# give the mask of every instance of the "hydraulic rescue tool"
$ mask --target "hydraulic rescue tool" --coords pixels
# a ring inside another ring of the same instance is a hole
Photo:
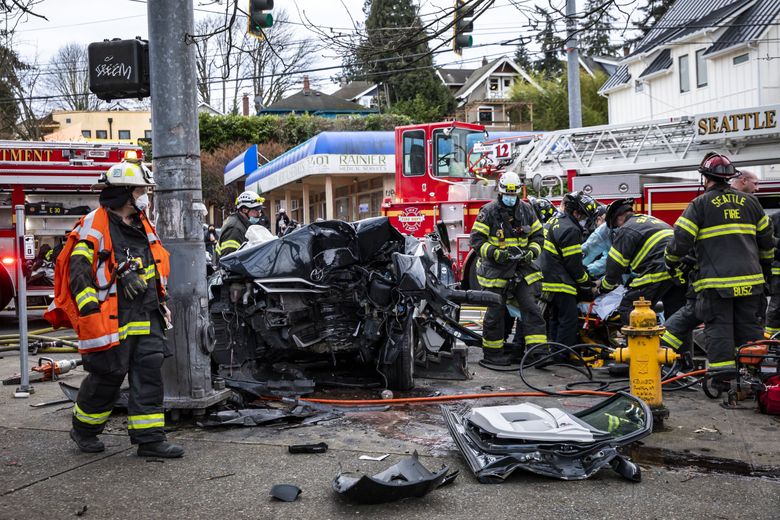
[[[654,416],[655,424],[662,424],[664,419],[668,417],[669,412],[663,403],[661,380],[661,364],[671,364],[680,357],[674,350],[660,347],[660,337],[666,328],[658,324],[657,316],[651,307],[651,302],[642,297],[634,303],[634,308],[630,314],[629,326],[623,327],[622,332],[627,336],[628,348],[617,348],[610,356],[615,361],[621,363],[629,362],[630,391],[648,404]]]
[[[761,395],[767,391],[767,387],[771,385],[769,379],[780,375],[780,340],[760,340],[743,345],[738,349],[735,361],[735,375],[733,379],[726,381],[718,381],[709,377],[705,377],[702,386],[706,395],[714,400],[723,396],[722,406],[729,408],[738,408],[738,402],[754,397],[759,401]]]
[[[38,359],[38,365],[32,368],[30,373],[29,380],[31,383],[48,381],[57,379],[59,375],[69,372],[77,367],[82,365],[82,359],[74,359],[55,361],[52,358],[42,357]],[[20,384],[21,380],[21,375],[17,374],[3,380],[3,385],[9,385]]]

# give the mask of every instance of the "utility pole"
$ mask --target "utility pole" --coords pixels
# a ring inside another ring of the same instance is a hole
[[[566,50],[567,55],[568,83],[569,128],[578,128],[582,127],[581,102],[579,68],[578,41],[576,33],[577,29],[577,25],[575,16],[576,12],[576,0],[567,0],[565,12],[566,16],[567,33]]]
[[[165,408],[173,410],[175,417],[182,408],[201,414],[206,408],[227,398],[227,390],[212,387],[209,353],[210,344],[206,276],[206,259],[202,225],[206,207],[202,202],[199,135],[198,128],[195,53],[194,45],[187,45],[186,36],[193,33],[193,0],[148,1],[149,54],[151,86],[153,162],[156,182],[155,199],[158,232],[163,244],[171,254],[170,263],[173,268],[168,281],[169,307],[172,313],[173,329],[168,331],[168,343],[174,353],[163,364],[163,377],[165,384]]]

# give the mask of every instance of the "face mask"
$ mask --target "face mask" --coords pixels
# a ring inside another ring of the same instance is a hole
[[[503,204],[510,207],[515,206],[515,205],[517,201],[517,196],[513,195],[502,195],[501,198]]]
[[[248,219],[250,224],[254,225],[259,223],[260,222],[260,218],[258,217],[249,217]]]
[[[149,199],[148,194],[144,193],[135,199],[134,204],[137,209],[142,212],[148,208],[150,203]]]

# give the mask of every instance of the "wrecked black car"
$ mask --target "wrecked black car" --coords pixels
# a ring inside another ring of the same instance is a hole
[[[487,304],[497,298],[490,293],[451,290],[454,279],[451,265],[434,235],[421,241],[398,233],[384,216],[356,222],[324,221],[304,226],[285,236],[241,249],[219,260],[221,269],[209,279],[210,313],[216,334],[216,343],[211,356],[216,373],[230,385],[256,394],[299,395],[312,391],[315,383],[357,386],[375,385],[405,391],[414,386],[415,361],[424,366],[431,357],[439,359],[452,353],[457,338],[477,346],[480,336],[458,324],[458,303]],[[461,357],[461,371],[465,374],[465,356]]]
[[[574,414],[555,408],[544,408],[532,403],[474,408],[459,412],[447,407],[441,408],[449,431],[472,471],[481,483],[500,483],[517,469],[564,480],[577,480],[589,478],[600,469],[608,465],[624,478],[636,482],[641,480],[640,468],[618,452],[618,448],[648,436],[652,429],[652,414],[648,406],[638,398],[622,391],[592,407]]]

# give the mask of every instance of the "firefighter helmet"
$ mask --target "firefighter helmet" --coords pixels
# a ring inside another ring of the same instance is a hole
[[[518,174],[513,172],[505,172],[500,178],[498,184],[498,193],[504,195],[519,195],[521,188],[521,180]]]
[[[710,152],[705,155],[698,169],[700,174],[705,176],[712,180],[726,181],[738,175],[739,173],[730,160],[724,155],[714,152]]]
[[[577,191],[565,194],[562,203],[565,209],[570,210],[579,210],[589,221],[595,219],[598,209],[598,204],[595,199],[584,193]]]
[[[142,160],[138,159],[135,151],[127,151],[122,162],[113,165],[105,172],[99,178],[95,188],[103,188],[109,186],[125,186],[129,187],[150,186],[155,186],[154,178],[152,171],[143,164]]]
[[[535,212],[540,222],[545,223],[556,214],[556,210],[552,203],[547,198],[541,198],[529,197],[528,200]]]
[[[236,199],[235,204],[238,209],[244,208],[253,209],[259,208],[263,206],[265,199],[256,193],[251,191],[243,191]]]
[[[605,221],[609,229],[616,229],[616,218],[629,211],[633,211],[634,202],[634,198],[626,198],[624,199],[618,199],[609,204],[606,211]]]

